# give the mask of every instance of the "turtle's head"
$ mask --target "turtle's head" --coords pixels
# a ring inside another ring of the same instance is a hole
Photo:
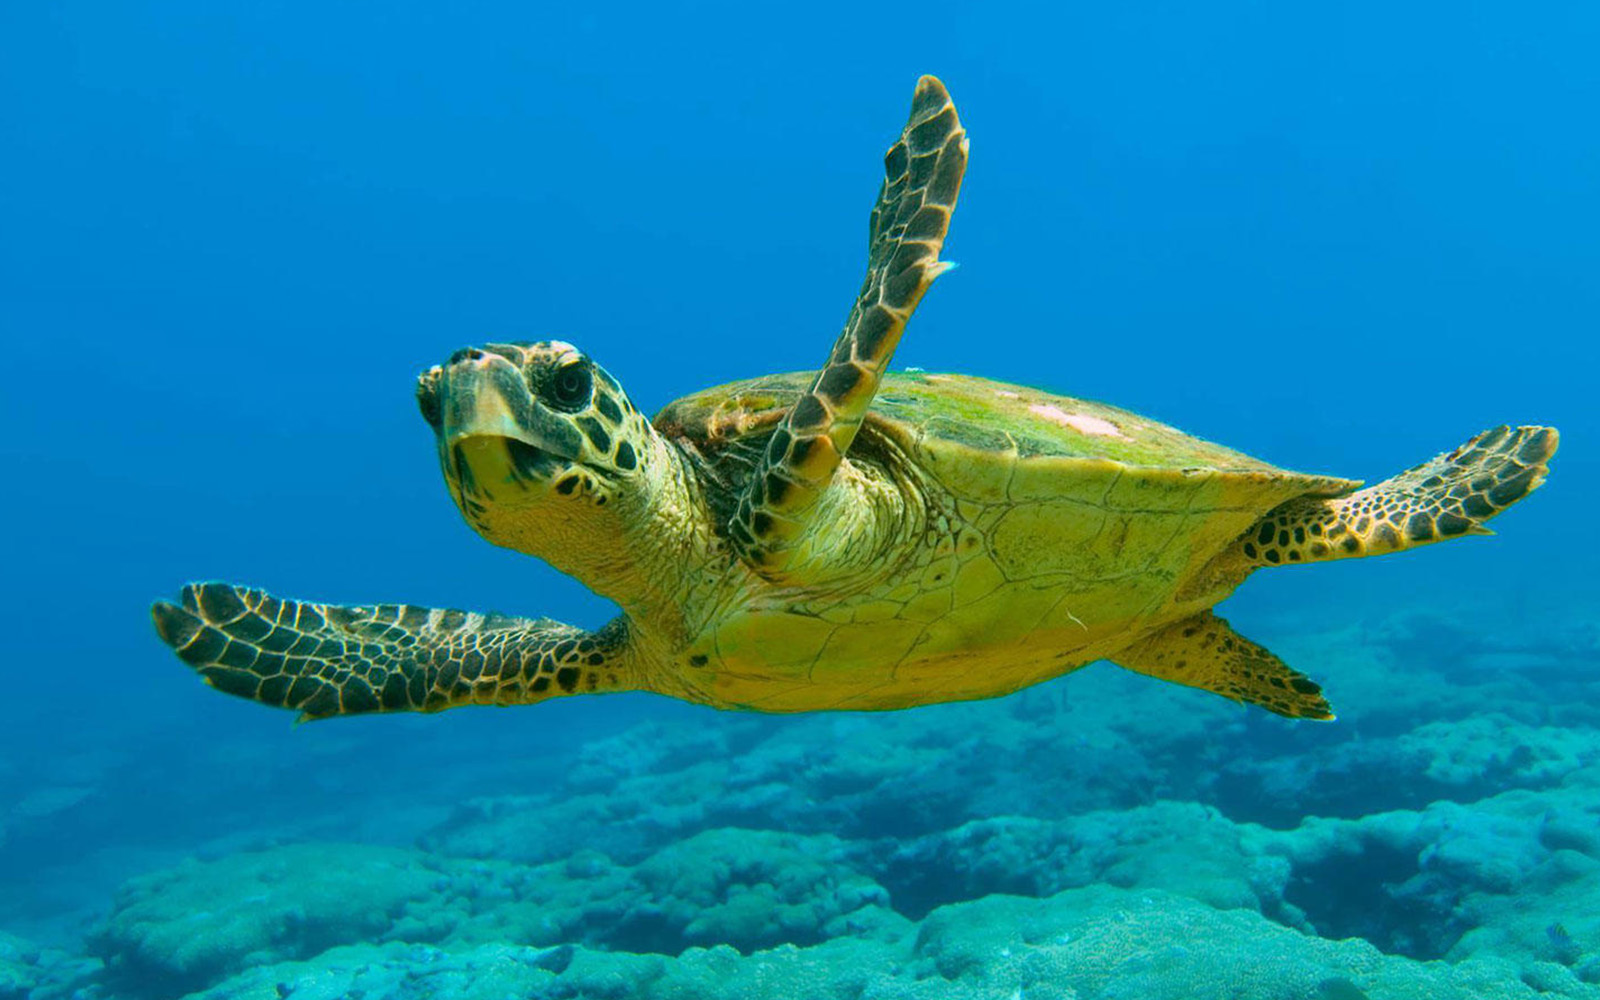
[[[658,456],[659,437],[612,377],[569,344],[554,341],[528,344],[494,343],[455,352],[444,365],[430,368],[420,376],[416,397],[423,415],[436,434],[441,465],[451,493],[468,522],[491,542],[539,556],[568,571],[585,577],[593,558],[614,559],[618,544],[651,500],[652,463]]]

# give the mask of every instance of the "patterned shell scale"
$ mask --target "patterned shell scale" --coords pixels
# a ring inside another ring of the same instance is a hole
[[[1205,472],[1266,486],[1261,502],[1305,495],[1340,495],[1360,485],[1357,481],[1289,472],[1125,410],[962,374],[889,373],[872,404],[867,423],[894,440],[925,465],[935,465],[946,485],[974,485],[985,478],[1002,479],[1018,464],[1040,463],[1067,474],[1074,468],[1103,470],[1112,463],[1123,472],[1182,492],[1185,480],[1215,480]],[[713,454],[748,434],[768,434],[793,400],[809,386],[813,373],[789,373],[723,385],[684,397],[661,410],[654,422],[664,433],[682,435]]]

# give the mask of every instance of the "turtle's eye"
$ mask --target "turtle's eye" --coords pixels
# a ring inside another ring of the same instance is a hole
[[[586,363],[579,362],[559,368],[548,381],[545,394],[550,402],[558,408],[568,411],[574,411],[584,408],[590,401],[592,393],[592,376]]]

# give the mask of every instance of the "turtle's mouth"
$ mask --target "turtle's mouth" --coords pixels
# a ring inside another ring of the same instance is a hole
[[[573,464],[570,460],[518,438],[490,435],[474,434],[461,437],[449,445],[446,458],[449,472],[466,494],[484,499],[504,499],[507,486],[523,492],[534,486],[549,483],[563,470]]]
[[[503,493],[506,487],[526,488],[547,482],[580,458],[582,433],[535,399],[521,371],[507,359],[493,353],[460,358],[444,368],[433,368],[422,376],[418,388],[419,406],[438,436],[447,471],[469,496],[486,493],[491,497]]]

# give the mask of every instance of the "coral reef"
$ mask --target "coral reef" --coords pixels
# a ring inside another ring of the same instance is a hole
[[[218,861],[189,863],[132,880],[118,891],[113,913],[94,942],[114,980],[163,982],[173,989],[200,986],[251,964],[312,956],[335,946],[383,934],[409,902],[430,899],[440,878],[421,855],[403,850],[345,845],[300,844],[265,852],[236,854]]]
[[[1524,974],[1493,957],[1457,963],[1424,963],[1388,955],[1361,940],[1330,941],[1304,936],[1248,910],[1221,911],[1183,896],[1094,885],[1038,900],[999,895],[938,909],[917,926],[908,924],[880,937],[839,937],[809,948],[785,946],[744,957],[726,944],[665,955],[604,951],[569,944],[548,949],[495,943],[453,949],[401,943],[336,947],[312,961],[261,965],[198,993],[205,1000],[327,1000],[355,996],[401,1000],[417,998],[589,998],[609,1000],[646,996],[677,1000],[739,1000],[743,998],[917,1000],[943,998],[962,1000],[1221,1000],[1246,996],[1255,1000],[1431,1000],[1442,997],[1472,997],[1484,1000],[1595,995],[1558,968],[1538,968]]]
[[[775,718],[688,713],[550,750],[522,767],[502,761],[487,793],[453,805],[362,800],[346,778],[327,785],[372,815],[344,828],[408,830],[387,844],[291,824],[217,837],[207,854],[128,878],[75,953],[0,935],[0,1000],[211,998],[774,998],[1080,1000],[1600,997],[1600,716],[1600,680],[1477,669],[1454,675],[1424,659],[1413,619],[1383,629],[1291,638],[1285,654],[1338,665],[1324,671],[1348,721],[1329,727],[1298,726],[1105,667],[1000,701],[879,715]],[[1532,693],[1554,684],[1572,695],[1558,701]]]

